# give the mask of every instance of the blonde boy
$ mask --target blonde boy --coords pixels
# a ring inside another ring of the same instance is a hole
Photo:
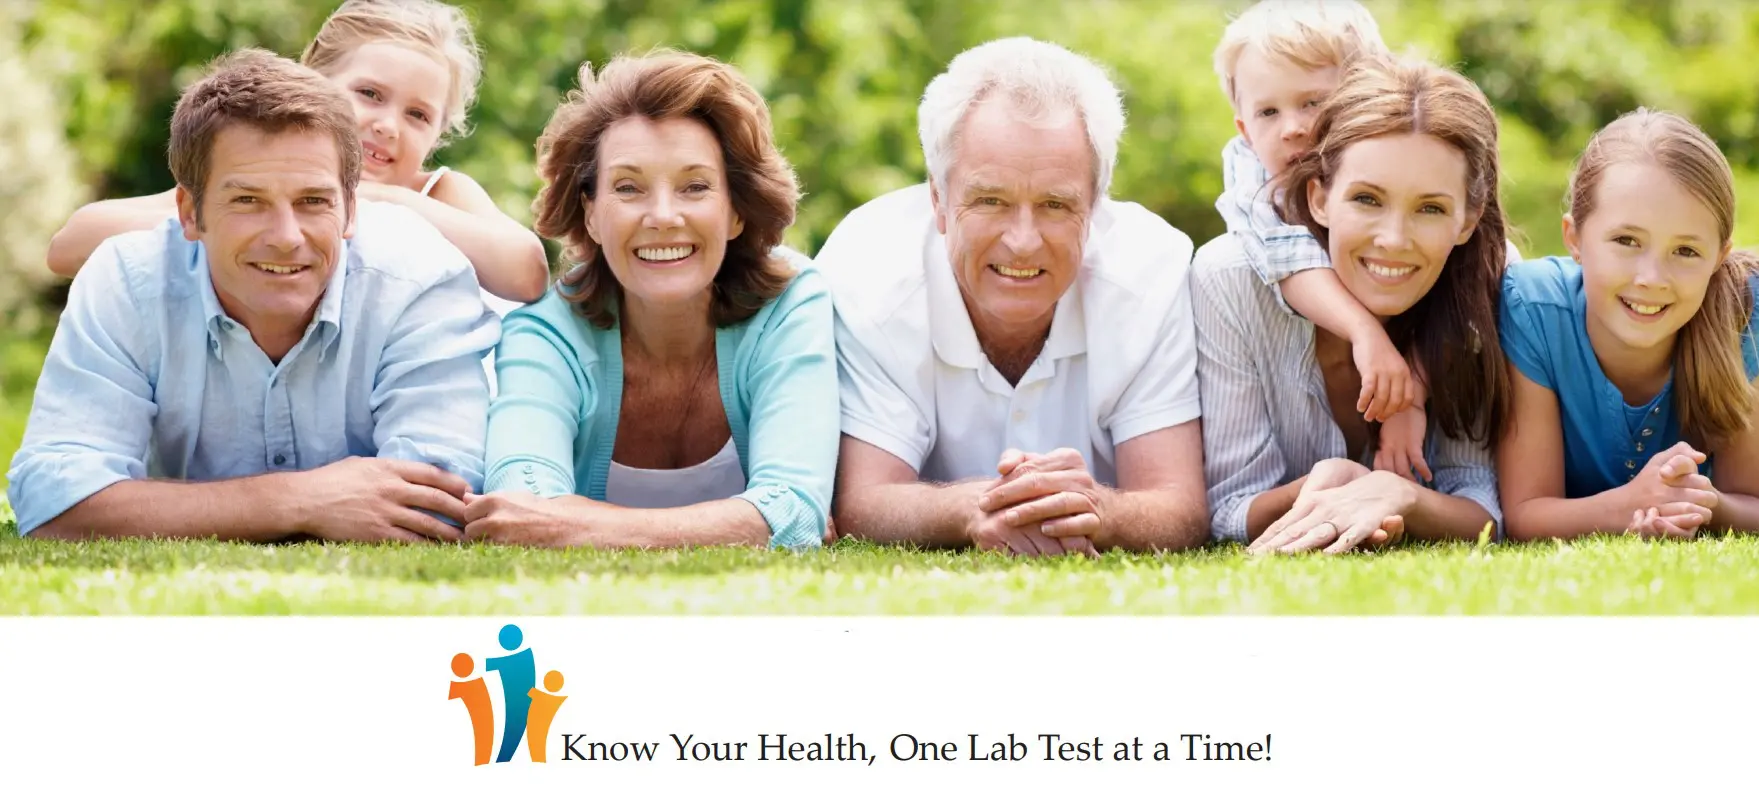
[[[1363,384],[1356,408],[1369,420],[1384,422],[1375,466],[1407,475],[1429,473],[1421,452],[1425,426],[1421,403],[1423,389],[1377,319],[1348,292],[1332,269],[1327,251],[1304,226],[1284,224],[1273,206],[1274,190],[1267,184],[1312,146],[1311,132],[1322,104],[1337,87],[1350,64],[1359,57],[1387,52],[1376,22],[1366,9],[1352,0],[1263,0],[1229,23],[1214,54],[1215,67],[1239,132],[1223,149],[1224,192],[1215,203],[1228,228],[1243,241],[1261,279],[1275,290],[1284,306],[1351,342]]]

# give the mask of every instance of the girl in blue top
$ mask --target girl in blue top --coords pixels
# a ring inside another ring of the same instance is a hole
[[[580,86],[557,110],[537,143],[544,189],[535,205],[538,232],[561,241],[577,264],[545,298],[506,317],[497,362],[501,390],[489,413],[485,495],[467,498],[468,538],[547,546],[646,547],[728,544],[817,545],[825,534],[841,428],[830,298],[818,273],[791,265],[779,243],[793,219],[798,192],[792,171],[774,146],[767,109],[758,93],[732,67],[698,55],[665,53],[613,61],[598,78],[583,65]]]
[[[1613,121],[1590,141],[1571,181],[1569,214],[1563,218],[1564,239],[1574,261],[1553,257],[1509,266],[1505,275],[1500,330],[1515,382],[1513,426],[1499,448],[1499,481],[1507,534],[1512,539],[1565,538],[1600,532],[1628,532],[1651,537],[1692,537],[1704,525],[1724,530],[1759,530],[1759,429],[1753,428],[1754,378],[1759,372],[1752,327],[1754,256],[1730,251],[1734,212],[1733,180],[1729,165],[1713,141],[1690,122],[1671,114],[1640,109]]]

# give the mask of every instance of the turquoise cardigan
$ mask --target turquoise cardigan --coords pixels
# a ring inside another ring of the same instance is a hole
[[[715,330],[721,397],[748,486],[739,497],[754,505],[769,525],[773,546],[810,547],[821,544],[831,503],[840,434],[840,414],[831,299],[827,285],[816,270],[804,266],[781,295],[744,322]],[[623,392],[623,371],[620,329],[599,330],[582,319],[554,288],[543,299],[506,315],[496,357],[499,392],[489,410],[485,491],[525,491],[547,499],[574,493],[604,501]]]

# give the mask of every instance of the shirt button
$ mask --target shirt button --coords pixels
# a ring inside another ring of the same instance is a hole
[[[286,458],[284,454],[277,454],[273,459],[274,465],[279,466],[286,464]]]
[[[218,339],[210,336],[209,345],[210,343],[210,349],[217,351],[219,348]]]
[[[527,465],[522,468],[524,474],[529,475],[534,474],[534,470],[532,466]]]
[[[1651,409],[1651,414],[1659,414],[1659,407],[1656,407]]]
[[[1641,443],[1636,443],[1635,448],[1636,452],[1641,453],[1644,451],[1644,445]]]
[[[1640,435],[1646,437],[1652,435],[1653,431],[1649,427],[1642,430]]]
[[[1635,469],[1635,464],[1633,460],[1627,460],[1625,463],[1625,468],[1630,469]]]
[[[1027,413],[1023,410],[1017,410],[1013,413],[1012,418],[1015,423],[1021,423],[1025,421],[1027,417]]]

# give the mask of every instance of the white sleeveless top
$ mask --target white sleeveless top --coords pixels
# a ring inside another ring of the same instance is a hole
[[[703,463],[680,469],[661,470],[627,467],[614,461],[609,465],[605,502],[623,507],[649,509],[672,508],[734,497],[746,491],[747,481],[733,441],[729,438],[721,450]]]
[[[450,171],[448,166],[442,166],[434,171],[419,192],[422,196],[429,196],[432,190],[446,173]]]
[[[485,306],[499,316],[503,317],[523,304],[504,299],[490,293],[483,288],[480,293]],[[497,380],[494,363],[494,353],[491,349],[483,362],[491,397],[497,394]],[[431,174],[420,190],[421,195],[430,196],[433,189],[437,184],[450,170],[448,166],[441,166]]]

